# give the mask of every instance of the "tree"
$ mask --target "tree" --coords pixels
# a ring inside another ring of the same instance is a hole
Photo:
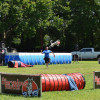
[[[35,1],[31,0],[2,0],[0,3],[1,3],[0,8],[1,12],[0,16],[1,15],[0,25],[1,29],[0,28],[0,33],[2,36],[1,40],[5,40],[9,45],[12,44],[14,37],[15,37],[21,40],[20,45],[22,47],[18,49],[23,50],[25,50],[25,47],[28,51],[30,45],[30,43],[32,48],[32,44],[30,42],[30,41],[34,43],[34,39],[38,41],[40,41],[40,39],[36,38],[35,38],[38,34],[40,35],[41,29],[45,29],[45,27],[49,25],[49,21],[48,20],[50,17],[52,13],[51,10],[52,5],[52,1],[50,0],[39,0]],[[33,46],[35,47],[36,45],[40,45],[38,44],[34,44]],[[40,31],[38,31],[39,29]]]
[[[69,2],[66,0],[55,0],[53,3],[53,8],[52,6],[53,14],[53,15],[50,21],[50,27],[48,27],[48,31],[49,35],[51,38],[52,39],[55,41],[55,40],[60,39],[61,40],[61,44],[59,48],[59,50],[58,50],[58,47],[57,50],[58,52],[60,50],[61,51],[66,51],[66,32],[65,34],[66,27],[67,29],[70,22],[70,18],[69,20],[70,15],[69,17],[70,11]],[[56,52],[56,47],[55,50]]]
[[[99,12],[100,14],[99,8],[100,10],[100,6],[97,5],[95,1],[95,0],[71,0],[70,5],[71,9],[71,13],[72,25],[71,23],[70,28],[71,32],[76,34],[76,43],[78,43],[80,48],[85,47],[95,47],[95,32],[96,34],[99,27],[100,16]]]

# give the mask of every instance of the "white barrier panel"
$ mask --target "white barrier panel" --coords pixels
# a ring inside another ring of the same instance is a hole
[[[35,65],[40,65],[45,64],[44,58],[44,54],[38,53],[7,53],[5,56],[5,64],[6,64],[10,61],[14,60],[19,61],[21,61],[26,64]],[[55,59],[54,57],[51,53],[50,56],[50,60],[51,58],[50,63],[51,64],[70,64],[72,61],[72,54],[70,53],[54,53],[55,55]]]

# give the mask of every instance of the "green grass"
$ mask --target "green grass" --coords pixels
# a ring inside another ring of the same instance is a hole
[[[53,65],[49,65],[49,66],[48,70],[45,65],[34,65],[34,67],[24,68],[9,68],[6,66],[0,66],[0,72],[14,73],[21,74],[45,74],[43,73],[48,74],[63,74],[79,72],[83,74],[85,78],[86,82],[86,85],[84,89],[77,91],[60,91],[46,92],[42,92],[42,97],[38,98],[38,97],[33,98],[32,96],[31,98],[29,97],[26,98],[21,95],[2,94],[0,94],[0,100],[34,100],[32,99],[37,100],[100,100],[100,89],[93,89],[93,71],[100,71],[100,63],[99,65],[97,61],[80,61],[79,63],[75,62],[71,64],[63,64]]]

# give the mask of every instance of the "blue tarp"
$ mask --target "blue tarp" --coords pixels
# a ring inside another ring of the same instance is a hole
[[[77,86],[75,82],[72,78],[73,77],[71,77],[65,74],[63,75],[66,75],[66,76],[68,79],[69,84],[70,88],[71,91],[76,90],[78,90]]]

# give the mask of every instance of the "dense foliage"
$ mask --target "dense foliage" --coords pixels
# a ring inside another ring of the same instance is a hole
[[[17,49],[19,51],[39,51],[45,47],[46,46],[50,45],[50,40],[56,41],[54,40],[60,39],[61,43],[60,47],[56,47],[52,48],[54,52],[55,50],[56,52],[60,51],[63,51],[68,52],[76,49],[77,44],[78,45],[77,49],[79,49],[85,47],[93,47],[96,49],[100,50],[100,23],[100,4],[99,0],[1,0],[0,3],[0,41],[5,41],[6,46],[12,47]]]

